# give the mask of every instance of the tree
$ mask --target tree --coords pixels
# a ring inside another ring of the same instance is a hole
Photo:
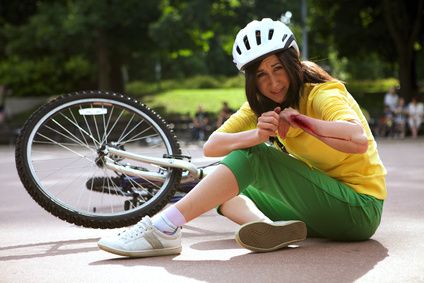
[[[81,13],[86,19],[86,24],[85,28],[86,32],[91,32],[94,40],[93,45],[97,59],[99,89],[104,90],[124,91],[124,86],[123,75],[124,67],[130,63],[133,53],[141,54],[141,56],[147,56],[155,50],[156,46],[152,41],[148,33],[149,25],[158,19],[159,15],[159,7],[157,1],[153,0],[149,0],[139,1],[140,0],[122,1],[114,0],[108,1],[83,0],[79,1],[75,1],[80,7]]]
[[[313,6],[314,12],[313,26],[322,42],[326,42],[335,47],[340,56],[351,58],[365,58],[369,55],[376,55],[382,60],[388,62],[396,62],[399,67],[399,78],[402,95],[408,99],[418,92],[415,65],[416,46],[423,46],[424,30],[422,23],[423,11],[423,0],[396,1],[384,0],[359,0],[355,1],[343,0],[338,1],[322,0],[315,0]]]
[[[150,27],[152,36],[160,48],[160,56],[165,77],[174,77],[180,74],[187,75],[199,74],[226,75],[235,75],[237,71],[232,62],[232,47],[237,31],[253,19],[260,19],[264,17],[279,19],[281,14],[287,10],[296,11],[301,7],[296,2],[285,0],[269,0],[265,2],[257,0],[244,1],[236,0],[162,0],[161,5],[161,18]],[[186,60],[190,62],[191,68],[183,70]]]
[[[416,59],[416,44],[418,44],[421,38],[421,47],[424,42],[424,30],[423,26],[424,8],[424,0],[408,1],[397,1],[383,0],[383,8],[385,20],[389,31],[392,38],[398,55],[400,90],[402,96],[409,98],[417,94],[418,90],[417,78],[415,61]]]
[[[36,5],[36,13],[30,15],[25,22],[17,24],[14,16],[12,3],[6,17],[2,18],[0,36],[5,42],[2,59],[0,57],[0,81],[4,81],[16,89],[16,92],[38,94],[65,91],[81,86],[90,86],[104,90],[124,91],[123,71],[125,66],[131,63],[134,53],[147,57],[156,47],[148,33],[149,25],[159,17],[159,7],[156,0],[131,0],[123,1],[113,0],[107,1],[81,0],[55,1],[41,0],[33,1]]]

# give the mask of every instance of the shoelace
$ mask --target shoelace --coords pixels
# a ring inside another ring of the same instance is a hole
[[[143,218],[143,219],[133,226],[125,230],[118,234],[121,238],[126,239],[131,239],[139,236],[140,235],[141,235],[147,231],[152,229],[152,225],[147,219]]]

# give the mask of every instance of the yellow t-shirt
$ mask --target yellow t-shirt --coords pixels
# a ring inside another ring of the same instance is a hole
[[[385,181],[386,171],[378,155],[377,146],[368,124],[358,104],[346,89],[344,85],[337,81],[318,84],[305,84],[299,104],[299,112],[310,117],[328,121],[357,119],[361,122],[368,138],[368,151],[362,154],[354,154],[346,153],[336,150],[299,128],[290,128],[284,141],[278,137],[285,147],[288,153],[307,164],[311,167],[323,171],[328,175],[341,181],[353,188],[356,192],[373,196],[379,199],[385,199],[387,195]],[[238,111],[229,118],[217,131],[232,133],[255,129],[257,124],[257,117],[246,101]]]

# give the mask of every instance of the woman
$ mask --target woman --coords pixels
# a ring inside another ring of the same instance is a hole
[[[216,131],[212,134],[204,146],[204,155],[209,156],[226,156],[218,167],[181,200],[150,219],[146,216],[139,223],[114,237],[101,239],[98,244],[101,249],[120,255],[139,257],[181,253],[181,226],[192,219],[217,206],[219,213],[242,225],[236,235],[236,240],[240,245],[253,251],[264,252],[278,249],[311,236],[346,241],[365,240],[371,237],[379,225],[385,196],[385,170],[379,158],[375,142],[367,123],[358,105],[342,84],[311,62],[300,62],[298,48],[291,31],[281,22],[265,19],[251,22],[237,34],[233,49],[233,57],[238,69],[245,72],[247,102]],[[275,146],[265,144],[271,139]]]
[[[412,138],[416,139],[418,137],[418,133],[422,123],[422,119],[424,115],[424,109],[423,104],[418,102],[418,98],[417,97],[413,97],[411,101],[408,105],[407,111],[408,113],[408,124],[412,134]]]
[[[402,139],[405,137],[405,127],[407,114],[408,112],[405,106],[405,101],[403,97],[399,97],[398,102],[395,108],[394,113],[394,128],[395,132],[394,133],[395,137],[398,137]]]

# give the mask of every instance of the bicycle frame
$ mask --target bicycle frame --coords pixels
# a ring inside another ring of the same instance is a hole
[[[164,181],[167,177],[166,173],[147,172],[135,169],[118,163],[106,155],[111,154],[121,157],[124,157],[132,160],[144,162],[168,168],[177,168],[185,170],[183,173],[181,181],[183,183],[195,179],[201,179],[206,175],[204,171],[189,161],[173,158],[157,158],[144,155],[140,155],[118,149],[106,146],[103,150],[105,161],[105,167],[114,171],[137,177],[155,181]]]

